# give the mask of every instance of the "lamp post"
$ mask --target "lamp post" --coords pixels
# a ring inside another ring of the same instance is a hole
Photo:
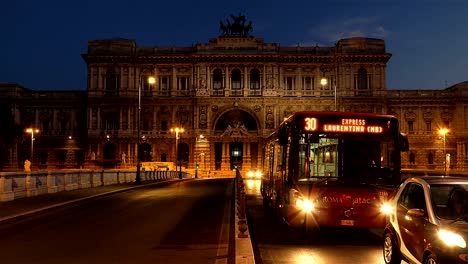
[[[334,85],[334,95],[335,107],[335,111],[337,111],[337,96],[336,85]],[[320,81],[320,82],[322,86],[322,87],[328,84],[328,79],[326,77],[322,77]]]
[[[30,159],[31,164],[33,160],[33,153],[34,149],[33,144],[35,139],[34,137],[34,133],[39,133],[39,129],[29,128],[28,129],[27,127],[26,132],[31,134],[31,142],[30,157],[31,161]]]
[[[143,75],[141,72],[139,77],[138,84],[138,106],[137,127],[137,138],[138,136],[137,143],[137,169],[136,173],[135,184],[141,184],[141,177],[140,173],[141,169],[140,145],[141,136],[140,135],[141,112],[141,105],[142,81]],[[154,84],[156,80],[155,81],[155,77],[151,76],[150,75],[146,81],[150,84]]]
[[[446,128],[443,128],[438,131],[441,136],[442,136],[443,142],[443,146],[444,164],[444,175],[447,175],[447,164],[446,147],[446,134],[450,131]]]
[[[176,160],[176,171],[177,169],[177,165],[180,159],[178,154],[178,147],[179,133],[183,133],[185,129],[177,127],[175,128],[171,128],[171,133],[175,133],[175,137],[176,141],[175,146],[176,152],[175,150]],[[183,164],[179,164],[180,168],[179,173],[179,179],[182,179],[182,175],[181,166]]]

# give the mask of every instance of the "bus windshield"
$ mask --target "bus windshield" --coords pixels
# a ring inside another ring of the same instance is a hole
[[[382,184],[391,183],[396,165],[391,153],[395,153],[395,138],[390,136],[376,135],[366,135],[332,134],[319,134],[301,133],[298,139],[299,162],[298,175],[298,181],[304,183],[308,182],[312,183],[328,179],[335,179],[357,183]]]

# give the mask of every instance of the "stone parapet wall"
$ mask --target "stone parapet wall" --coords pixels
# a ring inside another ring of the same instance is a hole
[[[0,172],[0,202],[9,201],[20,198],[40,195],[45,194],[84,188],[89,188],[116,184],[131,183],[135,182],[135,170],[67,170],[65,171],[51,171],[29,172]],[[147,181],[174,178],[179,178],[179,172],[175,171],[141,171],[141,181]],[[191,177],[190,173],[182,172],[182,177],[187,178]]]

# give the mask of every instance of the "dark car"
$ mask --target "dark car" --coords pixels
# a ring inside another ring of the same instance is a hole
[[[410,263],[422,263],[426,264],[445,263],[468,263],[468,250],[467,246],[468,236],[468,178],[444,176],[426,176],[409,178],[402,183],[397,192],[387,205],[388,222],[384,230],[383,249],[384,262],[389,264],[400,263],[404,260]]]

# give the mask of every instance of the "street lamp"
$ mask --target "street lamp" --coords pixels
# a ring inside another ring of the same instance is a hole
[[[334,95],[335,107],[335,111],[337,111],[337,94],[336,85],[334,85]],[[328,83],[328,79],[326,77],[322,77],[320,81],[320,82],[322,86],[322,87],[327,85]]]
[[[443,142],[443,146],[444,164],[444,175],[447,175],[447,164],[446,147],[446,134],[450,131],[446,128],[443,128],[438,131],[441,136],[442,136]]]
[[[175,150],[176,156],[176,171],[177,169],[177,165],[180,159],[178,153],[178,147],[179,133],[183,133],[185,129],[177,127],[175,128],[171,128],[171,133],[175,133],[175,137],[176,141],[175,145],[176,151]],[[179,179],[182,179],[182,172],[181,170],[182,164],[178,164],[180,165],[179,175]]]
[[[137,127],[137,135],[138,139],[137,144],[137,168],[136,175],[135,184],[141,184],[141,178],[140,174],[141,168],[140,145],[141,135],[140,137],[140,132],[141,112],[141,99],[142,81],[143,75],[144,74],[140,73],[138,84],[138,106]],[[156,81],[155,77],[151,76],[148,76],[147,82],[150,84],[154,84]]]
[[[33,143],[35,139],[34,137],[34,133],[39,133],[39,129],[29,128],[28,129],[27,127],[26,132],[31,134],[31,142],[30,157],[30,161],[32,164],[33,158],[33,152],[34,148],[33,147]]]

